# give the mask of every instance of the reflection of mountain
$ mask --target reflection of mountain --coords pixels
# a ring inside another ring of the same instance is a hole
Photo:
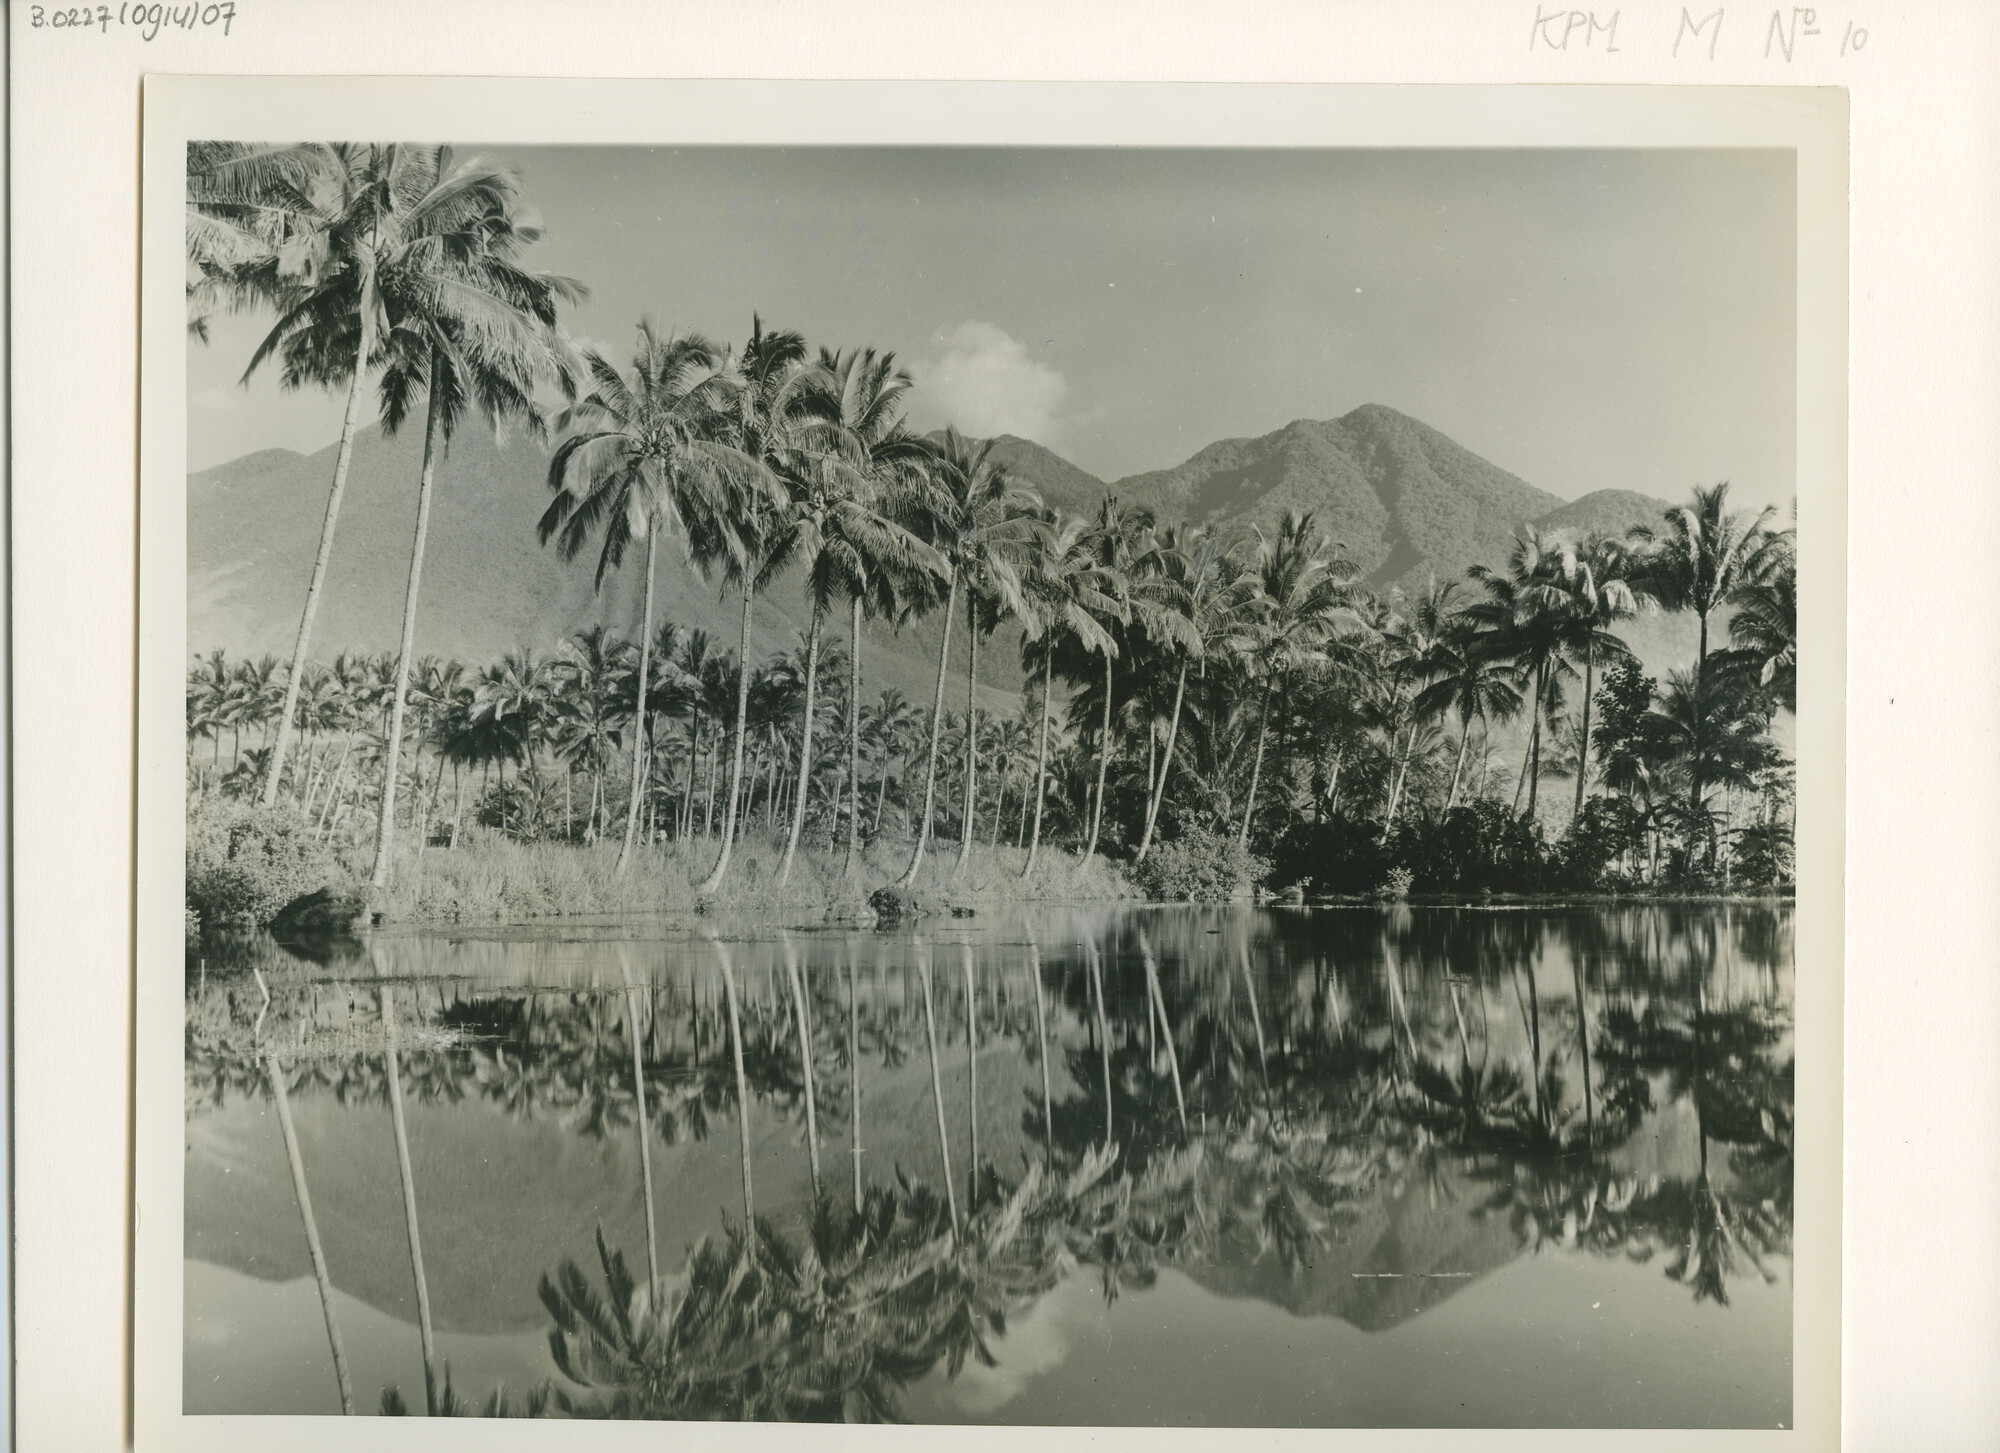
[[[1221,1295],[1252,1298],[1278,1305],[1301,1317],[1334,1316],[1364,1331],[1383,1331],[1423,1312],[1520,1254],[1522,1246],[1503,1216],[1480,1217],[1473,1208],[1477,1188],[1460,1188],[1456,1199],[1433,1202],[1426,1188],[1410,1182],[1399,1191],[1386,1187],[1359,1207],[1359,1216],[1342,1230],[1328,1232],[1324,1246],[1294,1275],[1276,1254],[1249,1261],[1200,1261],[1182,1268],[1195,1282]]]

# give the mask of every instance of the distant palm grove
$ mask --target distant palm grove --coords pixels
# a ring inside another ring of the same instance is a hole
[[[1309,513],[1250,526],[1170,520],[1110,496],[1081,517],[1050,508],[978,439],[906,425],[912,378],[887,349],[819,346],[757,320],[735,346],[639,322],[629,357],[572,345],[560,317],[587,290],[526,261],[538,235],[515,177],[430,145],[191,146],[187,219],[190,333],[202,340],[216,310],[260,310],[276,320],[244,369],[345,398],[340,445],[290,660],[197,657],[186,683],[191,904],[200,861],[212,914],[265,917],[281,903],[226,866],[250,845],[311,877],[366,879],[377,897],[446,860],[561,852],[604,881],[672,882],[688,901],[809,882],[831,896],[943,889],[960,873],[1036,896],[1115,890],[1168,898],[1229,896],[1257,886],[1304,895],[1789,889],[1794,772],[1772,729],[1795,705],[1795,532],[1705,486],[1649,527],[1616,537],[1519,533],[1508,559],[1410,594],[1374,591]],[[550,504],[520,526],[601,583],[627,567],[645,572],[639,618],[605,621],[544,652],[466,663],[416,651],[426,529],[447,441],[471,417],[548,442]],[[424,430],[400,648],[383,656],[316,654],[313,626],[335,551],[351,447],[372,390],[383,431]],[[869,680],[881,638],[923,619],[941,624],[934,690],[914,702]],[[736,640],[654,617],[659,571],[698,571],[732,593]],[[1654,678],[1621,637],[1622,624],[1647,611],[1690,612],[1699,626],[1694,659]],[[804,581],[811,623],[793,649],[756,661],[748,649],[759,603],[777,580]],[[1009,713],[981,707],[981,656],[1017,652],[1024,691]]]

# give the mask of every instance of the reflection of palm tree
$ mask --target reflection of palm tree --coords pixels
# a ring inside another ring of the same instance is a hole
[[[649,1285],[657,1289],[661,1283],[657,1244],[657,1226],[650,1152],[650,1119],[647,1106],[644,1062],[639,1034],[640,999],[627,951],[622,944],[619,949],[620,968],[626,991],[628,1037],[631,1043],[637,1126],[647,1241]]]
[[[942,1094],[934,1009],[930,955],[926,950],[918,966],[923,998],[933,1093],[943,1171],[942,1181],[946,1189],[954,1234],[960,1228],[960,1218],[955,1188],[950,1166],[946,1117]]]
[[[978,1065],[977,1001],[972,948],[969,939],[961,943],[966,1002],[966,1021],[969,1085],[968,1116],[969,1132],[968,1209],[976,1213],[979,1204]]]
[[[398,1029],[391,985],[384,983],[379,988],[380,1010],[386,1037],[386,1061],[391,1110],[410,1257],[416,1290],[421,1348],[425,1370],[427,1405],[433,1415],[436,1411],[436,1356],[428,1286],[423,1261],[413,1178],[404,1111],[398,1044]]]
[[[805,988],[790,935],[786,933],[782,937],[788,987],[795,1006],[800,1062],[804,1088],[810,1167],[814,1200],[817,1205],[821,1195],[821,1172],[817,1126],[811,1025]]]
[[[754,1225],[754,1202],[751,1163],[751,1136],[749,1120],[749,1094],[744,1065],[743,1033],[737,989],[730,956],[726,947],[719,939],[713,939],[725,987],[733,1047],[741,1150],[745,1226]]]
[[[324,1253],[312,1208],[284,1076],[275,1055],[266,1055],[265,1062],[277,1109],[295,1192],[321,1303],[343,1414],[352,1415],[354,1411],[352,1385],[332,1301],[332,1289]]]
[[[1086,936],[1085,943],[1088,959],[1088,969],[1095,1013],[1103,1077],[1105,1112],[1105,1132],[1103,1144],[1106,1153],[1114,1146],[1113,1105],[1109,1037],[1106,1021],[1101,963],[1094,938]]]
[[[1188,1130],[1185,1101],[1173,1031],[1168,1016],[1150,943],[1142,927],[1139,934],[1148,991],[1152,1005],[1159,1015],[1160,1036],[1165,1046],[1182,1134],[1186,1135]]]
[[[1045,996],[1041,975],[1041,964],[1038,943],[1031,927],[1028,931],[1029,964],[1035,995],[1038,1052],[1043,1092],[1043,1124],[1046,1152],[1052,1167],[1054,1162],[1053,1109],[1048,1054]]]

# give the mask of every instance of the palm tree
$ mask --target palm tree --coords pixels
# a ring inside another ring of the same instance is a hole
[[[1157,782],[1151,782],[1142,837],[1133,861],[1143,861],[1151,846],[1176,748],[1189,664],[1198,662],[1205,672],[1208,648],[1216,632],[1229,581],[1226,552],[1202,526],[1173,526],[1163,531],[1155,558],[1162,573],[1167,606],[1182,613],[1192,634],[1192,643],[1170,652],[1177,665],[1177,678]]]
[[[806,816],[821,623],[837,595],[847,595],[851,612],[848,700],[850,804],[846,873],[853,873],[858,842],[860,633],[865,601],[894,591],[900,581],[917,572],[942,573],[937,555],[894,519],[896,486],[927,454],[923,442],[902,425],[900,399],[912,383],[908,371],[895,366],[893,353],[876,354],[872,349],[837,355],[822,352],[811,406],[825,423],[786,480],[793,492],[788,553],[803,562],[811,611],[799,747],[799,782],[787,844],[778,875],[780,885],[788,880]]]
[[[905,889],[916,880],[928,844],[937,786],[938,752],[942,731],[951,628],[962,584],[983,583],[1006,597],[1011,608],[1019,599],[1018,575],[1009,556],[1011,548],[1027,534],[1027,524],[1040,509],[1036,495],[1016,484],[994,453],[991,440],[976,446],[952,428],[932,445],[919,479],[905,501],[910,527],[940,555],[947,587],[923,801],[910,862],[898,884]]]
[[[1729,627],[1731,644],[1754,665],[1759,682],[1785,710],[1796,712],[1797,623],[1795,539],[1790,531],[1771,534],[1744,580],[1733,589],[1728,599],[1733,612]]]
[[[1417,695],[1417,710],[1432,719],[1451,711],[1458,716],[1461,737],[1445,811],[1456,808],[1462,784],[1473,722],[1478,721],[1484,738],[1490,736],[1491,723],[1511,719],[1522,706],[1520,687],[1502,661],[1491,654],[1488,639],[1468,626],[1443,641],[1437,661],[1437,677]]]
[[[728,477],[755,473],[755,466],[718,436],[721,350],[700,334],[660,336],[642,319],[628,379],[593,348],[582,354],[591,387],[555,424],[565,435],[550,462],[549,485],[556,495],[536,528],[543,545],[555,538],[564,559],[574,559],[594,532],[603,536],[594,580],[598,589],[632,542],[643,539],[647,550],[635,699],[631,783],[623,842],[614,872],[624,874],[632,853],[644,785],[645,707],[650,681],[656,558],[661,533],[676,534],[689,561],[717,551],[718,522],[725,514]]]
[[[1573,603],[1574,617],[1568,633],[1571,652],[1581,647],[1585,666],[1581,723],[1579,728],[1577,782],[1572,821],[1581,815],[1588,777],[1592,700],[1595,688],[1595,666],[1600,652],[1617,659],[1630,655],[1627,645],[1609,630],[1612,625],[1637,613],[1640,601],[1630,582],[1634,561],[1629,549],[1622,541],[1594,534],[1582,542],[1574,555],[1566,584]]]
[[[1699,699],[1706,686],[1709,618],[1751,574],[1767,539],[1766,524],[1775,511],[1768,506],[1758,512],[1728,511],[1728,481],[1709,487],[1695,486],[1688,504],[1669,510],[1664,527],[1642,527],[1632,535],[1643,554],[1636,571],[1645,589],[1666,609],[1694,611],[1699,625],[1698,649],[1691,684],[1695,699],[1694,721],[1698,724],[1703,713]],[[1687,789],[1690,812],[1698,808],[1703,789],[1698,748],[1689,757],[1696,765]]]
[[[790,500],[781,480],[792,465],[807,418],[804,391],[813,381],[804,367],[805,342],[797,332],[764,332],[760,317],[753,316],[753,329],[729,385],[728,442],[756,467],[734,477],[736,499],[724,518],[728,527],[718,540],[726,574],[741,587],[743,600],[731,772],[719,853],[713,869],[696,890],[701,896],[712,894],[720,885],[730,864],[737,821],[747,727],[751,667],[749,641],[755,588],[785,565],[783,525]]]
[[[1530,524],[1516,538],[1504,573],[1477,564],[1467,573],[1486,587],[1487,597],[1466,607],[1469,615],[1492,633],[1493,649],[1508,656],[1532,684],[1530,735],[1522,779],[1528,787],[1526,819],[1533,820],[1537,803],[1543,718],[1547,715],[1559,673],[1568,667],[1565,658],[1572,605],[1563,583],[1575,573],[1575,548],[1560,535],[1544,535]],[[1521,784],[1517,781],[1516,800],[1518,805]]]
[[[420,389],[428,400],[416,522],[397,664],[372,886],[378,893],[387,887],[393,850],[397,776],[420,583],[439,445],[446,445],[467,406],[477,403],[499,433],[510,419],[523,419],[536,434],[545,427],[535,394],[551,380],[570,388],[569,367],[555,329],[558,302],[580,300],[587,291],[568,278],[524,271],[519,256],[541,236],[541,227],[524,213],[516,177],[472,163],[454,167],[449,147],[423,149],[420,162],[406,169],[404,182],[432,212],[430,227],[392,267],[378,268],[377,283],[390,298],[394,335],[382,382],[384,433],[396,432]]]
[[[1313,514],[1288,509],[1271,536],[1258,527],[1254,552],[1240,585],[1243,622],[1229,643],[1263,677],[1257,740],[1238,844],[1247,848],[1270,722],[1270,699],[1279,681],[1306,663],[1321,660],[1343,617],[1352,620],[1350,584],[1356,573],[1342,546],[1319,533]]]
[[[1086,542],[1087,521],[1055,514],[1042,520],[1023,583],[1023,607],[1019,612],[1024,634],[1022,651],[1024,671],[1031,678],[1039,671],[1042,684],[1034,794],[1034,823],[1022,875],[1024,880],[1032,874],[1040,847],[1047,785],[1055,658],[1060,648],[1086,653],[1115,651],[1116,645],[1103,621],[1115,618],[1122,605],[1117,584],[1099,564]]]

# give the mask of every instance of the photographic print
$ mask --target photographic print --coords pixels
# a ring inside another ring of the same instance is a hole
[[[1834,478],[1802,479],[1800,162],[1782,145],[1018,144],[591,141],[389,138],[365,108],[337,135],[189,133],[183,148],[184,393],[184,480],[183,959],[177,1309],[180,1413],[1337,1428],[1779,1429],[1794,1425],[1796,1006],[1839,965],[1799,962],[1800,547]]]

